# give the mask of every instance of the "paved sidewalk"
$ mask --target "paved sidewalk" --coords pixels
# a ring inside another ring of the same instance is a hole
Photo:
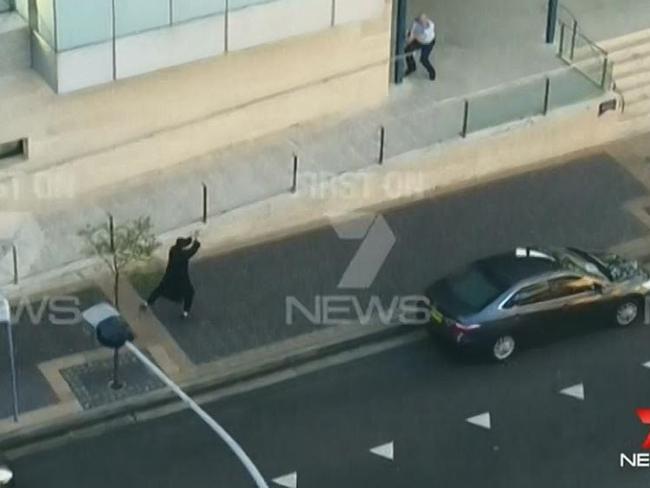
[[[76,233],[88,223],[97,224],[106,221],[110,212],[118,222],[140,216],[151,216],[156,234],[162,234],[200,221],[202,214],[202,184],[207,186],[209,215],[214,216],[291,191],[294,153],[299,157],[298,188],[305,188],[346,172],[354,172],[377,165],[380,157],[380,127],[385,127],[384,163],[389,165],[392,158],[442,142],[459,139],[462,126],[464,105],[463,99],[453,99],[437,104],[433,101],[421,102],[417,96],[411,96],[343,121],[333,119],[291,129],[271,137],[217,152],[154,175],[147,175],[91,199],[56,202],[47,201],[35,212],[4,210],[0,215],[3,234],[15,243],[18,253],[18,270],[21,277],[47,272],[84,258],[82,241]],[[541,114],[544,80],[538,78],[502,92],[477,96],[467,125],[470,131],[478,131],[496,125]],[[575,70],[564,70],[555,78],[559,85],[552,93],[551,107],[583,101],[603,94]],[[11,282],[13,273],[13,263],[7,246],[0,254],[0,285]],[[316,193],[313,198],[324,198]]]

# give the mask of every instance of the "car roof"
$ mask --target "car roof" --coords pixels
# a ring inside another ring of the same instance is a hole
[[[519,247],[511,251],[495,255],[478,260],[473,265],[489,276],[505,290],[510,288],[516,284],[534,277],[554,272],[562,271],[563,269],[554,256],[550,252],[542,250],[538,248],[526,247]]]

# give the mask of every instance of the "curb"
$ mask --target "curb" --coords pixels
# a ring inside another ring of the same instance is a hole
[[[68,436],[72,438],[76,432],[110,423],[121,425],[137,423],[140,415],[149,411],[181,402],[171,391],[163,388],[158,390],[94,409],[71,414],[37,426],[27,426],[10,432],[0,440],[0,452],[24,448],[34,444],[45,442]],[[404,325],[399,324],[385,327],[375,331],[351,338],[320,345],[313,345],[305,347],[294,354],[260,362],[256,364],[249,364],[237,370],[213,373],[206,373],[180,383],[180,387],[190,396],[196,396],[235,384],[242,381],[250,380],[289,368],[301,365],[316,359],[339,353],[353,348],[420,331],[422,326]]]

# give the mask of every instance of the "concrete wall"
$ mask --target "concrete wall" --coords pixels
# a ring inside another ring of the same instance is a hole
[[[191,3],[186,0],[155,0],[142,4],[121,0],[113,5],[109,0],[88,0],[81,4],[73,0],[36,0],[39,7],[38,32],[42,39],[57,52],[57,61],[65,56],[68,69],[56,69],[57,79],[51,86],[61,94],[119,79],[130,77],[223,54],[322,31],[350,22],[362,22],[381,17],[385,8],[386,0],[232,0],[226,13],[226,0],[216,0]],[[99,71],[95,74],[82,72],[84,63]],[[51,79],[52,73],[48,72],[42,74],[46,80]]]
[[[125,78],[153,71],[219,55],[225,51],[225,16],[211,16],[206,18],[188,22],[163,29],[159,29],[121,38],[116,41],[116,75],[118,79]]]
[[[27,26],[23,19],[15,13],[5,13],[0,15],[0,74],[11,70],[24,69],[30,66],[29,37],[29,31]]]
[[[0,105],[0,140],[29,137],[30,159],[0,172],[0,179],[13,174],[54,174],[76,179],[80,190],[89,191],[172,165],[220,147],[264,135],[313,118],[358,110],[381,102],[387,94],[389,84],[390,0],[385,0],[380,16],[362,23],[351,22],[327,30],[152,73],[64,95],[55,95],[36,74],[27,70],[14,73],[12,83],[6,84]],[[92,63],[84,56],[71,56],[76,50],[65,54],[57,67],[68,80],[74,78],[78,83],[80,70]],[[153,55],[152,65],[161,63],[144,37],[136,44],[119,47]],[[109,74],[99,64],[92,76],[105,77]],[[121,70],[133,74],[138,65],[121,65]],[[48,66],[47,52],[39,56],[43,65]]]

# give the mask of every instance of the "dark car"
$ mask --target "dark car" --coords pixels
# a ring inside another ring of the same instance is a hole
[[[14,477],[12,472],[6,459],[0,453],[0,487],[3,488],[14,487]]]
[[[614,254],[587,252],[574,248],[554,248],[522,247],[509,252],[481,259],[434,283],[426,292],[431,304],[430,329],[434,334],[447,339],[458,346],[472,348],[487,352],[496,360],[503,361],[512,355],[518,345],[531,343],[552,336],[554,331],[566,324],[596,324],[610,323],[624,327],[640,321],[645,314],[645,297],[650,289],[650,274],[637,263]]]

